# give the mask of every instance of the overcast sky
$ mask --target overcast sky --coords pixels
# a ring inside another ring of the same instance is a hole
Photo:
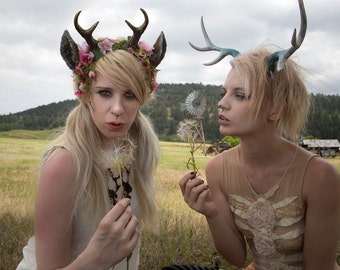
[[[218,57],[216,52],[197,52],[188,45],[188,40],[198,46],[206,46],[200,27],[200,17],[203,16],[207,31],[213,43],[221,47],[235,48],[242,53],[263,44],[274,44],[282,48],[288,48],[294,28],[300,29],[300,20],[297,0],[286,0],[282,1],[270,0],[173,0],[169,1],[157,0],[29,0],[1,0],[0,27],[1,31],[0,44],[0,114],[14,113],[42,105],[74,98],[72,86],[71,72],[59,54],[60,39],[64,30],[68,29],[76,43],[82,43],[82,39],[73,27],[73,19],[76,12],[82,10],[79,20],[80,25],[87,28],[99,20],[100,22],[94,34],[95,38],[106,36],[113,38],[130,35],[132,31],[125,23],[125,18],[138,27],[144,20],[143,15],[139,9],[144,8],[149,16],[149,25],[141,39],[152,45],[162,30],[164,31],[168,46],[167,53],[159,68],[158,83],[197,83],[222,85],[229,70],[229,56],[217,64],[209,67],[202,65]],[[340,95],[340,0],[305,0],[308,23],[307,34],[301,47],[293,56],[298,63],[306,68],[308,77],[308,87],[312,93]]]

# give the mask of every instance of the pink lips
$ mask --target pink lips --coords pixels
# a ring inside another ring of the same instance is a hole
[[[111,130],[116,131],[120,130],[124,128],[124,124],[119,122],[111,122],[106,124],[108,125],[108,126]]]
[[[222,115],[223,114],[219,114],[218,117],[218,122],[220,125],[224,125],[230,123],[230,120]]]

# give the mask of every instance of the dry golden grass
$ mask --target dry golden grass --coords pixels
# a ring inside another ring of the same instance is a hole
[[[179,179],[191,169],[186,169],[186,163],[189,157],[189,149],[186,144],[161,142],[162,154],[161,163],[157,172],[157,198],[160,210],[159,218],[158,233],[148,231],[143,228],[140,261],[140,270],[158,269],[169,264],[189,264],[213,267],[216,259],[220,259],[213,246],[209,231],[204,217],[190,209],[183,200],[178,184]],[[48,133],[28,132],[23,131],[6,134],[0,132],[0,256],[0,270],[14,270],[22,257],[22,249],[33,232],[33,208],[36,191],[40,160],[41,155],[55,132]],[[210,157],[197,152],[196,159],[200,172],[204,172],[204,166]],[[340,172],[340,158],[330,159]],[[221,269],[237,269],[222,261]]]

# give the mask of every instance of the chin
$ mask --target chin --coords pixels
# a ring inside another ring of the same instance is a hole
[[[222,126],[220,126],[219,131],[221,135],[226,136],[235,136],[231,133],[233,132],[228,131],[228,129]]]

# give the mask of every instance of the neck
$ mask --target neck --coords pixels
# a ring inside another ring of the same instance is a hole
[[[256,166],[261,166],[276,163],[284,158],[285,154],[292,152],[295,147],[294,144],[281,137],[278,134],[270,139],[262,138],[259,140],[241,140],[239,147],[239,157],[241,163]]]

